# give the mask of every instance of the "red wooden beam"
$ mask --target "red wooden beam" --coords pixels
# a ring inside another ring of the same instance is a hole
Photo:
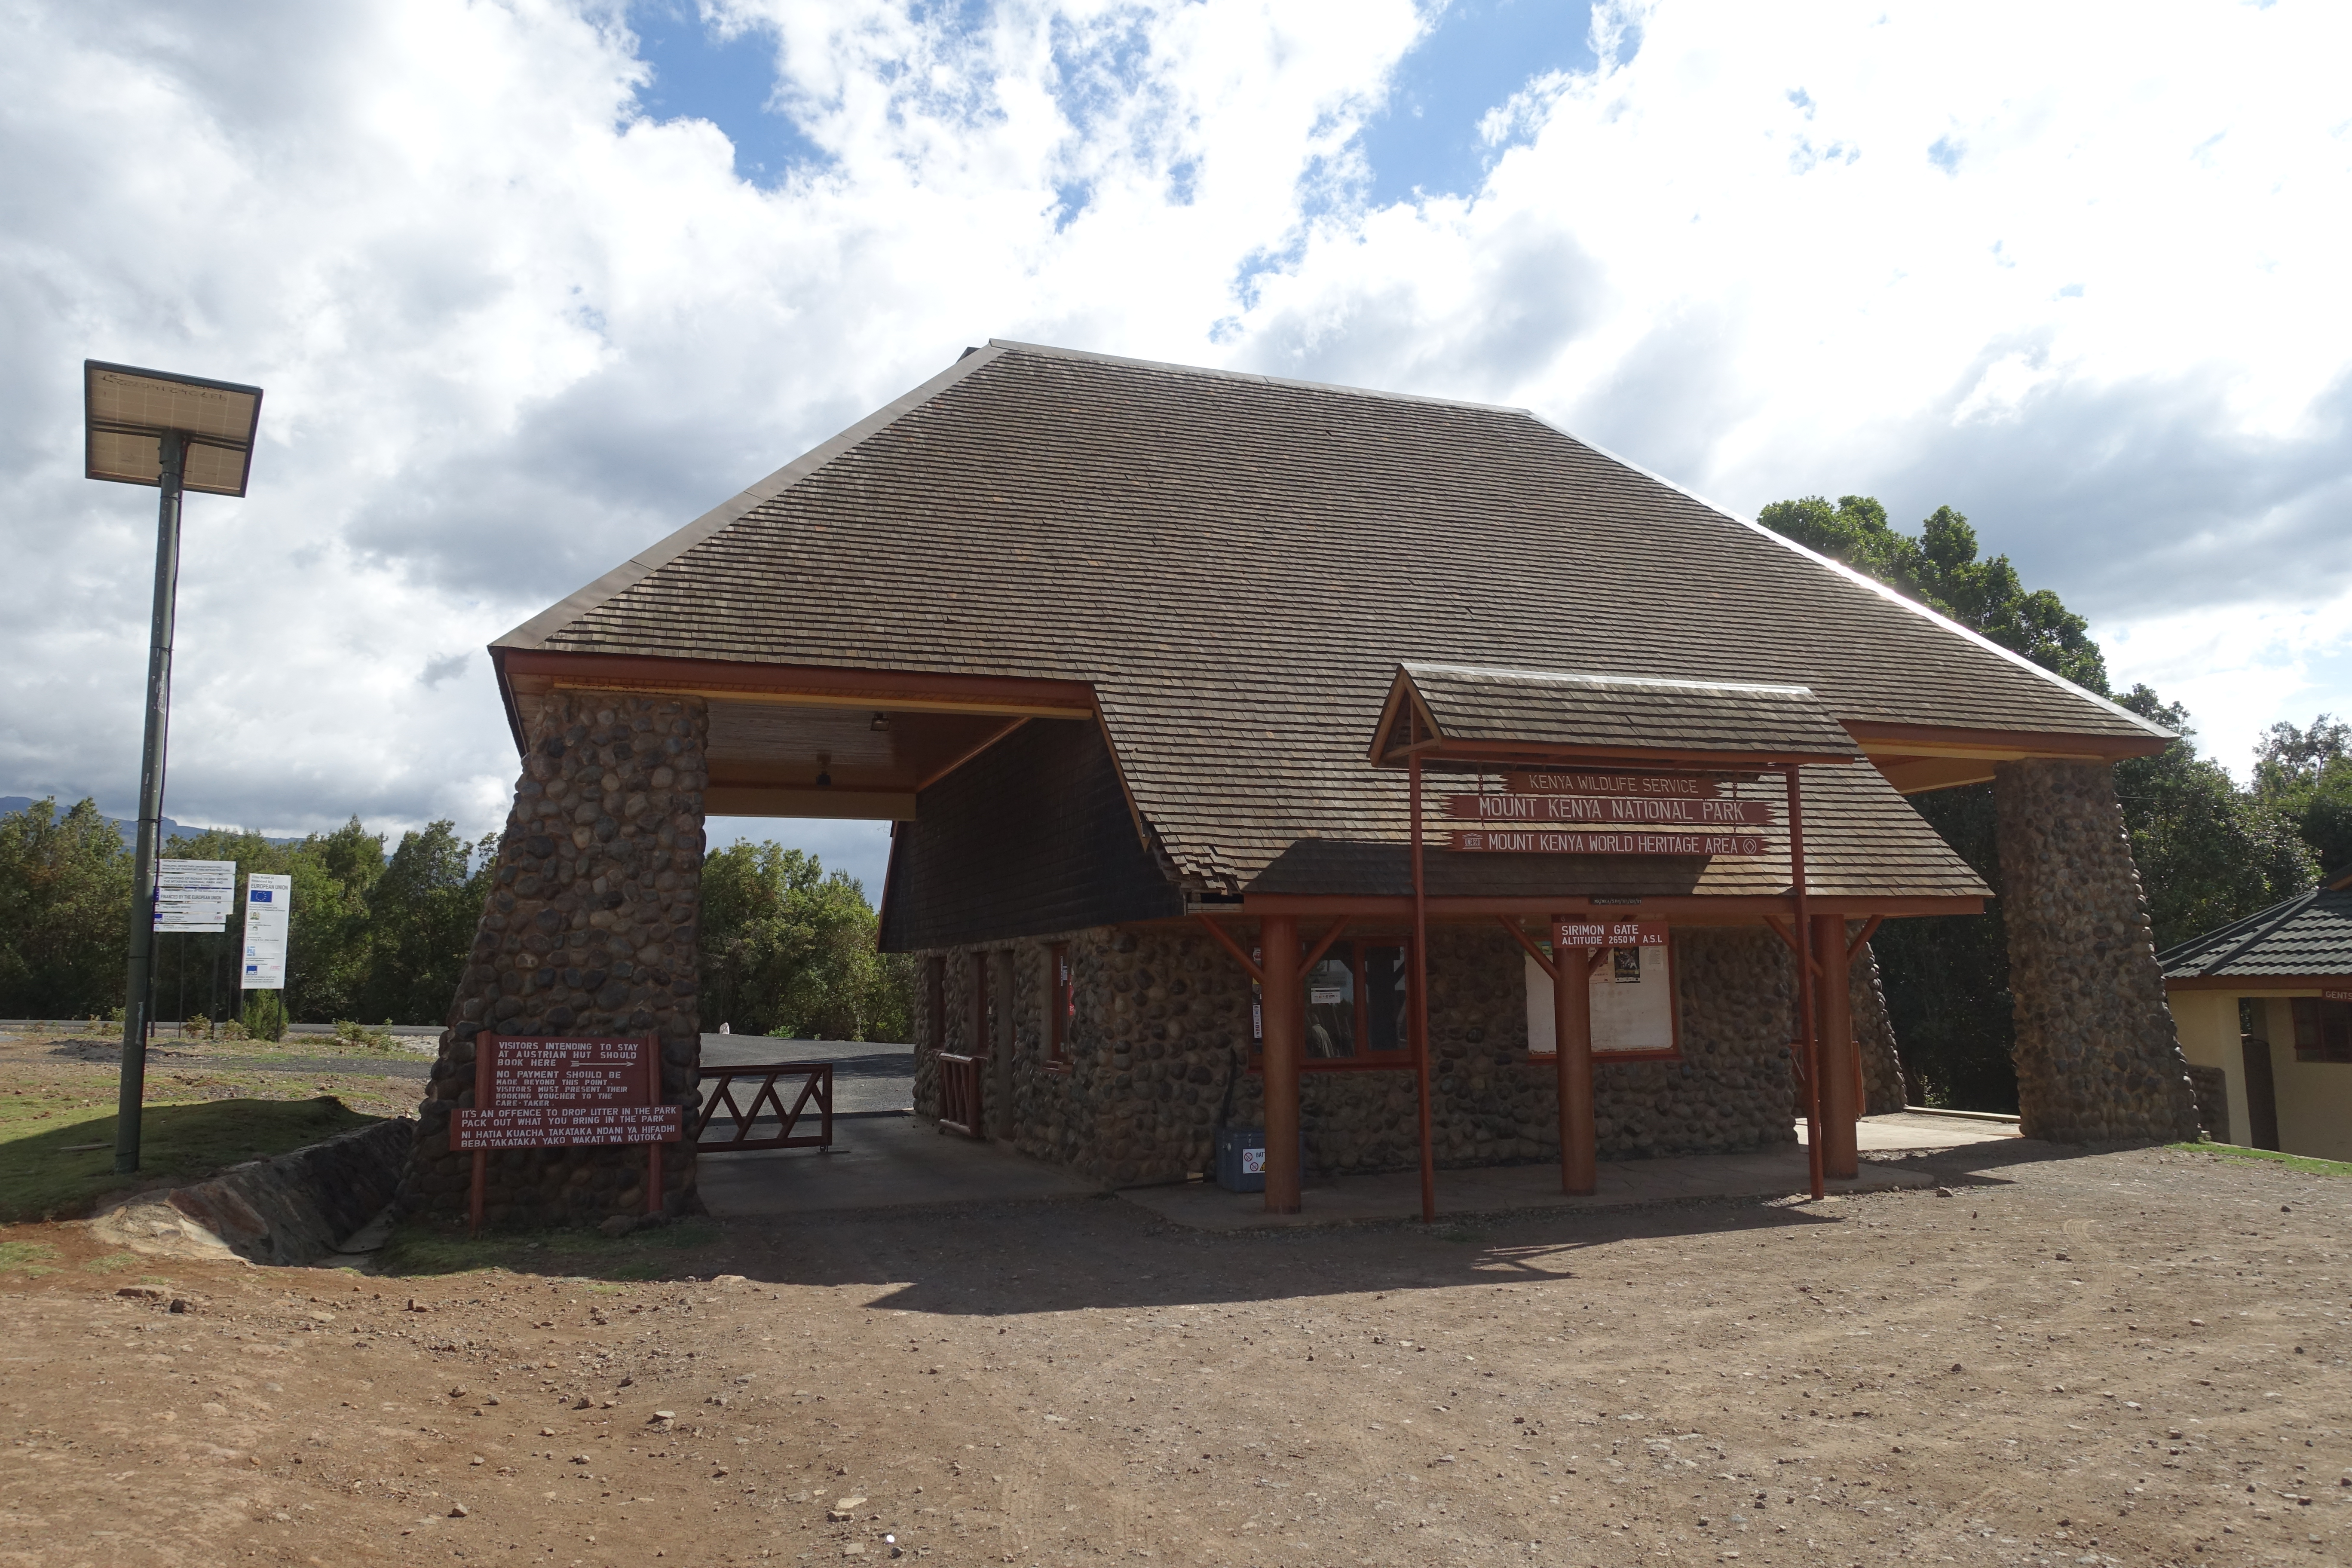
[[[1847,956],[1850,963],[1857,956],[1864,946],[1883,922],[1885,915],[1873,915],[1864,924],[1862,930],[1852,940],[1847,948]]]
[[[1199,914],[1195,916],[1216,941],[1225,947],[1241,964],[1251,978],[1264,987],[1265,984],[1265,973],[1233,939],[1215,920],[1205,914]]]
[[[1497,921],[1512,933],[1532,960],[1557,982],[1559,975],[1558,964],[1553,957],[1546,955],[1536,942],[1528,936],[1517,920],[1507,915],[1496,915]]]
[[[1298,973],[1303,977],[1311,971],[1350,924],[1349,921],[1343,918],[1334,922],[1318,943],[1299,964]]]

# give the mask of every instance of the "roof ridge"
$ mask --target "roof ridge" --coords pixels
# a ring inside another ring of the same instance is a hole
[[[2216,956],[2192,966],[2204,974],[2234,961],[2257,943],[2274,933],[2317,899],[2325,889],[2316,886],[2209,931],[2186,939],[2156,955],[2160,970],[2168,970],[2198,952],[2212,952]],[[2247,933],[2242,941],[2238,940],[2241,931]]]
[[[1400,668],[1409,670],[1453,671],[1466,674],[1508,676],[1532,679],[1575,680],[1612,686],[1654,686],[1696,690],[1815,695],[1810,687],[1790,683],[1704,680],[1677,677],[1615,675],[1594,671],[1544,670],[1517,667],[1470,665],[1449,660],[1400,660]]]
[[[1541,423],[1539,417],[1528,407],[1316,381],[1257,372],[1195,365],[992,337],[988,346],[992,348],[1103,364],[1342,395],[1348,396],[1519,416]]]
[[[695,545],[714,535],[969,375],[1004,356],[993,342],[987,350],[967,351],[946,369],[808,450],[690,522],[661,539],[489,644],[494,659],[502,648],[539,648],[559,630],[607,602]]]
[[[1790,539],[1678,482],[1570,431],[1537,412],[1530,416],[1548,428],[1636,473],[1671,489],[1703,507],[1822,565],[1895,604],[1937,625],[2067,692],[2104,707],[2150,733],[2175,740],[2179,734],[2066,679],[1944,615],[1920,604],[1847,563]]]

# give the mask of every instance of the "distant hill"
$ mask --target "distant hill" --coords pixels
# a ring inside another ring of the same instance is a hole
[[[209,830],[200,826],[182,824],[167,816],[162,819],[163,840],[166,845],[173,836],[191,835]],[[11,814],[24,810],[38,804],[33,796],[0,796],[0,815]],[[122,835],[127,846],[135,839],[137,823],[134,817],[109,816]],[[283,837],[264,836],[268,842],[283,847],[301,843],[301,836]]]

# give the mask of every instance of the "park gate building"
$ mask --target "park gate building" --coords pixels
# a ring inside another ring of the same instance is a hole
[[[1596,1159],[1744,1150],[1786,1142],[1810,1062],[1830,1174],[1852,1171],[1855,1115],[1900,1106],[1903,1083],[1866,938],[1883,920],[1979,911],[1990,892],[1904,797],[1990,778],[1997,799],[2024,1132],[2070,1142],[2194,1137],[2197,1121],[2109,772],[2171,735],[1843,567],[1706,504],[1524,412],[995,342],[534,618],[491,647],[523,765],[491,900],[444,1040],[410,1173],[414,1202],[462,1205],[468,1163],[448,1150],[447,1110],[469,1102],[478,1033],[658,1035],[667,1099],[696,1098],[698,869],[709,816],[866,817],[894,823],[880,941],[914,959],[918,1112],[1116,1184],[1178,1181],[1210,1165],[1220,1129],[1263,1129],[1269,1205],[1297,1207],[1300,1174],[1559,1159],[1572,1191]],[[642,1152],[583,1148],[491,1155],[493,1219],[590,1218],[646,1203]],[[666,1203],[690,1204],[695,1163],[685,1150],[667,1162]]]

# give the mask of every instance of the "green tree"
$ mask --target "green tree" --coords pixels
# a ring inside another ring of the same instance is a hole
[[[850,1040],[899,1040],[908,1037],[907,988],[898,961],[877,952],[877,921],[858,881],[839,871],[826,875],[817,857],[771,843],[736,845],[706,858],[701,899],[702,1027],[713,1031],[725,1022],[738,1033]]]
[[[383,1015],[365,1016],[362,994],[370,981],[373,944],[369,896],[384,868],[383,835],[368,831],[354,816],[341,827],[325,835],[310,834],[293,848],[287,869],[293,879],[287,1001],[293,1016],[310,1023],[363,1017],[376,1022]]]
[[[1891,527],[1884,506],[1874,498],[1848,495],[1832,506],[1820,496],[1777,502],[1764,508],[1758,520],[1776,532],[1845,563],[2089,690],[2105,695],[2109,686],[2104,658],[2084,618],[2068,611],[2057,595],[2048,590],[2028,592],[2006,554],[1978,560],[1979,542],[1966,517],[1947,505],[1924,521],[1919,537],[1915,539]]]
[[[2257,746],[2253,789],[2257,798],[2289,820],[2316,857],[2320,869],[2331,873],[2352,866],[2352,726],[2322,712],[2306,730],[2285,723],[2273,724]]]
[[[2227,923],[2311,887],[2320,868],[2294,822],[2257,793],[2242,790],[2218,763],[2197,754],[2189,711],[2179,703],[2166,703],[2144,683],[2117,700],[2120,705],[2181,733],[2181,741],[2156,756],[2124,760],[2115,767],[2116,781],[2159,950]]]
[[[52,796],[0,818],[0,1015],[19,1017],[79,1017],[109,1011],[123,1003],[131,883],[131,858],[117,829],[87,797],[60,816]]]
[[[1997,893],[1984,917],[1937,917],[1891,921],[1873,939],[1892,1017],[1907,1068],[1929,1102],[1987,1110],[2016,1108],[2013,1031],[1991,785],[1979,784],[1915,796],[1912,805]],[[2117,764],[2116,785],[2159,946],[2240,917],[2310,885],[2312,858],[2296,836],[2294,813],[2240,790],[2223,769],[2195,753],[2186,710],[2139,685],[2120,704],[2183,733],[2184,739],[2158,755]],[[1944,506],[1926,519],[1916,538],[1895,530],[1874,498],[1848,495],[1832,506],[1819,495],[1773,503],[1759,514],[1765,526],[1847,564],[2092,692],[2109,691],[2104,658],[2086,624],[2049,590],[2027,591],[2005,554],[1979,561],[1975,532],[1961,513]],[[2326,773],[2312,752],[2328,745],[2290,731],[2279,742],[2281,781]]]
[[[495,871],[496,834],[470,845],[456,834],[454,822],[440,820],[405,835],[363,894],[368,931],[367,974],[353,1015],[362,1020],[428,1025],[444,1021],[467,963]]]

